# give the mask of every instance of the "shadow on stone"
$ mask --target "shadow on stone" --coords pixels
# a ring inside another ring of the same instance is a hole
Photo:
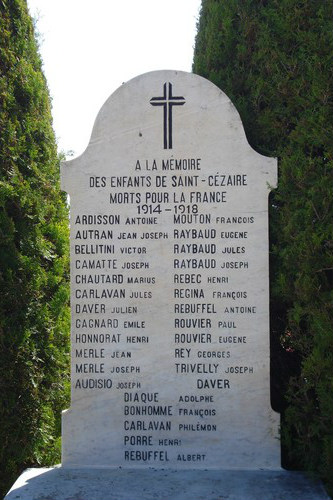
[[[28,469],[21,475],[5,498],[5,500],[329,500],[329,496],[325,492],[321,484],[306,477],[303,473],[283,470],[279,471],[241,470],[183,470],[143,469],[70,469],[57,467],[48,469]]]

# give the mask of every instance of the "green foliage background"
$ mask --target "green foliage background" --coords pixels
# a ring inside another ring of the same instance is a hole
[[[332,95],[333,41],[332,2],[325,0],[203,0],[196,40],[193,71],[211,80],[229,96],[240,112],[250,144],[263,155],[279,157],[279,187],[271,197],[271,319],[273,356],[272,363],[273,406],[282,413],[283,462],[285,466],[317,472],[329,488],[333,491],[333,372],[332,291],[333,247],[332,237],[333,219],[333,122]]]
[[[0,466],[1,472],[0,489],[4,494],[24,467],[38,464],[49,465],[60,461],[59,446],[61,410],[68,405],[69,383],[68,377],[69,353],[68,218],[66,200],[59,187],[59,164],[52,125],[49,96],[39,57],[31,19],[28,14],[25,0],[0,0],[0,370]]]

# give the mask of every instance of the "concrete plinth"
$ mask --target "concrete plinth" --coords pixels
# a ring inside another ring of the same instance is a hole
[[[276,471],[240,470],[181,470],[145,469],[73,469],[58,467],[52,468],[28,469],[21,475],[6,496],[4,500],[330,500],[321,484],[311,480],[302,473],[282,470]]]

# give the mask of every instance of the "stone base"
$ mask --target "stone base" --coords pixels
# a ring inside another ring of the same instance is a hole
[[[143,469],[72,469],[58,466],[53,468],[27,469],[18,479],[6,496],[4,500],[330,500],[321,484],[313,481],[306,477],[303,473],[283,470],[276,471],[260,470],[183,470]]]

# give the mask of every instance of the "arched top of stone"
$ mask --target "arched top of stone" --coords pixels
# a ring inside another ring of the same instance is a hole
[[[248,143],[239,113],[227,95],[211,82],[195,74],[172,70],[163,70],[150,72],[134,78],[117,89],[107,100],[99,112],[95,121],[89,143],[82,155],[62,164],[62,186],[65,191],[71,192],[69,177],[81,171],[83,175],[87,168],[91,169],[92,161],[96,166],[96,170],[100,171],[101,166],[111,161],[113,170],[121,163],[117,160],[126,157],[131,161],[131,157],[148,159],[157,157],[170,158],[204,157],[215,165],[218,157],[224,164],[237,165],[242,169],[255,169],[262,173],[264,189],[276,187],[277,181],[277,159],[263,156],[254,150]]]

